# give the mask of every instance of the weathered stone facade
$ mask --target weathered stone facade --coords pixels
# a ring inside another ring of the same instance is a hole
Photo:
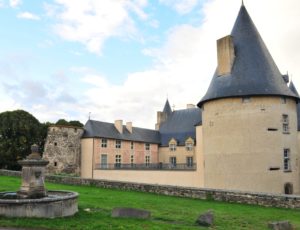
[[[46,138],[45,149],[43,155],[44,159],[50,161],[46,169],[46,172],[51,174],[56,173],[66,173],[70,174],[79,175],[80,173],[80,161],[81,147],[80,140],[84,130],[82,128],[69,126],[59,126],[50,126],[48,129],[47,140]]]

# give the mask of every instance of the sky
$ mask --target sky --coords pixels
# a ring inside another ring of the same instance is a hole
[[[153,129],[156,121],[156,112],[161,111],[167,98],[175,110],[184,109],[187,104],[197,104],[205,94],[216,67],[216,40],[230,34],[241,4],[241,0],[62,0],[0,0],[0,112],[10,110],[22,109],[31,113],[41,122],[55,122],[59,119],[87,121],[90,115],[91,119],[109,122],[120,119],[124,122],[132,121],[134,126],[149,128]],[[244,0],[245,5],[276,63],[283,74],[288,72],[296,87],[300,90],[300,0]]]

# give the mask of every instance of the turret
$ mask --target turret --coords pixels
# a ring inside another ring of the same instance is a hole
[[[300,193],[300,171],[295,159],[300,158],[297,144],[297,104],[299,97],[297,91],[293,89],[293,84],[288,87],[288,76],[281,74],[248,13],[244,5],[242,4],[231,34],[217,41],[218,65],[209,87],[205,95],[197,105],[202,108],[203,141],[204,163],[204,187],[211,188],[276,193],[284,193],[292,190],[286,189],[287,185],[293,185],[293,193]]]
[[[166,121],[168,117],[172,114],[172,110],[170,105],[168,99],[167,99],[163,109],[163,111],[158,111],[157,114],[157,122],[154,129],[159,130],[159,128],[161,124],[162,123]]]

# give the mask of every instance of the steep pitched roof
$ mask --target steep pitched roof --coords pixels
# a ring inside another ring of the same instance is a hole
[[[293,97],[299,99],[298,95],[291,91],[283,79],[281,74],[256,28],[247,11],[244,5],[242,5],[231,34],[233,38],[233,42],[235,51],[235,58],[231,73],[227,75],[219,77],[216,71],[205,96],[201,100],[198,104],[199,108],[204,102],[216,99],[230,97],[246,96],[265,95],[273,95]]]
[[[292,81],[291,81],[289,85],[289,88],[293,93],[299,97],[299,94],[295,86]]]
[[[196,133],[195,126],[198,125],[202,124],[202,114],[200,109],[198,108],[191,108],[189,109],[188,109],[173,111],[166,121],[161,124],[159,129],[161,140],[161,146],[168,146],[169,141],[173,138],[177,139],[178,145],[184,145],[185,141],[188,137],[192,137],[194,140],[196,137]]]
[[[133,131],[131,134],[126,128],[126,126],[123,126],[123,133],[119,133],[117,129],[115,127],[113,123],[110,123],[92,120],[88,120],[84,127],[84,133],[82,138],[91,138],[96,137],[112,139],[124,140],[142,142],[151,143],[155,143],[159,144],[160,142],[160,136],[158,131],[148,129],[133,127]]]
[[[171,115],[172,111],[171,107],[169,103],[168,99],[167,99],[163,109],[163,112],[167,114],[167,116]]]

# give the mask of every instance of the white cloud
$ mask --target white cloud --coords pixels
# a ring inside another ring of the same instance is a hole
[[[146,20],[148,16],[142,9],[147,5],[147,1],[143,0],[130,1],[122,0],[117,1],[105,0],[97,1],[99,0],[87,0],[89,1],[75,0],[71,1],[67,0],[56,0],[56,5],[46,5],[45,7],[48,12],[48,15],[53,16],[59,21],[54,27],[55,32],[64,39],[70,41],[79,42],[85,45],[88,51],[99,54],[101,54],[104,42],[109,38],[119,36],[132,38],[137,36],[137,32],[134,21],[128,12],[134,12],[141,20]]]
[[[188,13],[194,9],[197,5],[199,2],[199,0],[159,0],[160,3],[165,5],[169,6],[175,10],[180,14],[184,14]]]
[[[21,12],[23,13],[19,13],[17,16],[18,18],[32,20],[40,20],[40,17],[36,15],[29,12]]]
[[[17,7],[22,4],[22,0],[9,0],[9,2],[10,6],[14,8]]]

